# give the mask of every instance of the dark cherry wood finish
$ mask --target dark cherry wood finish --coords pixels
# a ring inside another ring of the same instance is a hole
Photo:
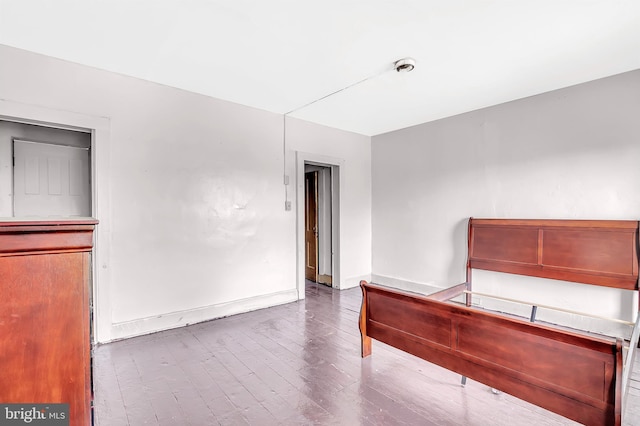
[[[471,288],[471,270],[475,268],[628,289],[638,289],[638,222],[622,221],[585,221],[469,219],[469,258],[467,268],[467,282],[426,297],[361,282],[363,297],[360,320],[362,358],[371,355],[371,338],[380,341],[584,424],[621,425],[623,375],[622,340],[601,338],[579,334],[446,302]],[[467,293],[467,306],[472,301]]]
[[[364,296],[367,301],[366,328],[367,338],[383,342],[468,377],[585,424],[620,424],[621,403],[615,397],[620,394],[622,365],[622,342],[602,340],[460,306],[363,283]]]
[[[0,366],[0,403],[68,403],[70,410],[70,426],[91,424],[90,335],[90,323],[88,296],[91,271],[91,252],[95,220],[56,222],[0,222]]]
[[[480,269],[612,287],[633,290],[638,290],[638,221],[546,220],[471,219],[469,230],[469,268]]]

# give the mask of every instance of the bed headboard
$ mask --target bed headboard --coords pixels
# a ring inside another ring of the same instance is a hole
[[[479,269],[561,280],[632,290],[638,290],[638,221],[597,220],[525,220],[503,219],[480,219],[470,218],[469,223],[467,277],[469,283],[471,269]]]

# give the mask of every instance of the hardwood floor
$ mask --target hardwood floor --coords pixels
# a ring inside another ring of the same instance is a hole
[[[96,426],[149,425],[451,425],[566,425],[575,423],[506,394],[494,395],[487,386],[471,381],[464,387],[460,387],[460,376],[378,342],[373,341],[373,356],[361,360],[358,321],[361,293],[359,288],[340,291],[308,282],[306,300],[100,346],[94,349],[95,422]],[[640,424],[640,376],[636,368],[623,424]]]

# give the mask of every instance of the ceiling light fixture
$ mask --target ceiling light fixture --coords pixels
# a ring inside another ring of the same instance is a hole
[[[412,71],[415,67],[416,62],[413,58],[407,57],[409,58],[404,58],[399,60],[395,62],[395,68],[397,72],[408,72]]]

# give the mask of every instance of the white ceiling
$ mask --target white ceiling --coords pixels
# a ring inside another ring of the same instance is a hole
[[[591,80],[640,68],[640,0],[243,0],[0,0],[0,43],[192,91],[278,113],[294,111],[290,116],[367,135],[374,135]],[[416,59],[417,67],[412,73],[395,73],[393,62],[408,55]],[[352,86],[305,108],[300,107],[348,86]]]

